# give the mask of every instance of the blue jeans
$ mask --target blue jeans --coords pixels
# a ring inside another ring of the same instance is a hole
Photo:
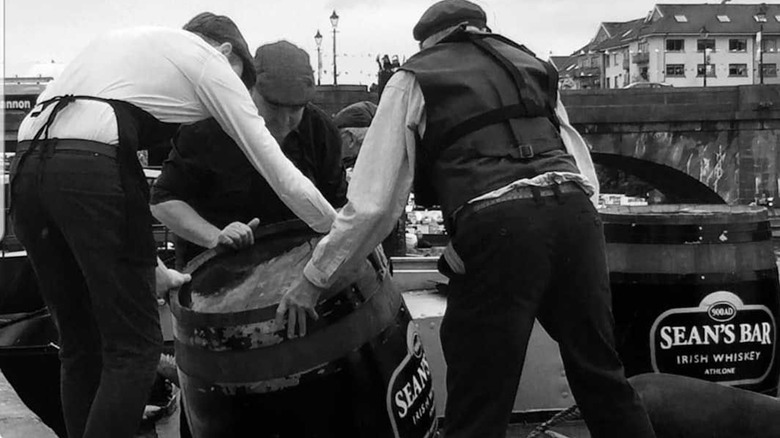
[[[602,225],[598,214],[583,191],[533,199],[512,200],[492,205],[458,221],[453,246],[465,264],[465,275],[451,275],[448,291],[448,302],[440,333],[444,356],[448,366],[447,381],[448,398],[445,413],[446,438],[485,437],[505,437],[535,317],[558,344],[569,383],[593,438],[617,437],[652,438],[654,434],[648,417],[636,393],[625,378],[622,364],[615,350],[609,281]]]
[[[151,233],[151,219],[141,186],[123,187],[116,158],[91,152],[56,149],[57,139],[41,141],[41,151],[31,152],[20,166],[18,156],[12,166],[12,217],[17,235],[27,251],[38,279],[41,293],[59,331],[61,370],[61,395],[66,426],[69,437],[132,437],[136,430],[149,394],[162,347],[162,341],[154,285],[154,244]]]

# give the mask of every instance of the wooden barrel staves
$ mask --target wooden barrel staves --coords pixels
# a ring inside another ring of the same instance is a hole
[[[275,313],[282,291],[266,294],[244,310],[211,312],[198,309],[198,301],[225,304],[226,296],[250,281],[266,281],[268,276],[257,270],[265,263],[292,254],[318,236],[298,221],[264,227],[256,233],[256,244],[250,249],[238,252],[208,251],[187,265],[194,278],[172,298],[171,306],[174,317],[176,360],[190,428],[195,437],[261,436],[276,437],[333,437],[356,436],[387,437],[431,437],[436,430],[436,419],[430,370],[421,342],[401,297],[388,276],[382,276],[366,261],[357,282],[321,301],[316,308],[321,319],[309,324],[307,337],[289,339],[274,323]]]
[[[776,323],[780,306],[780,288],[766,209],[758,207],[714,205],[658,205],[635,207],[610,207],[601,211],[607,245],[618,351],[629,376],[649,372],[657,372],[687,376],[775,395],[778,383],[777,332]]]

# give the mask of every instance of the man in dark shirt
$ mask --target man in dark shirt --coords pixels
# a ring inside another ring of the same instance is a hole
[[[268,224],[296,217],[276,195],[266,181],[251,165],[229,135],[222,130],[213,118],[181,128],[174,142],[174,147],[163,166],[162,173],[153,186],[151,201],[153,215],[180,237],[176,242],[177,266],[181,267],[204,249],[223,244],[237,249],[253,244],[252,230],[260,224]],[[308,53],[285,40],[259,47],[255,55],[257,82],[251,91],[252,97],[267,127],[289,159],[311,180],[334,207],[338,208],[346,203],[346,179],[342,163],[339,131],[325,113],[310,102],[314,95],[314,81]]]

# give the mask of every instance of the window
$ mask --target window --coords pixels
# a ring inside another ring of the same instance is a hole
[[[777,64],[771,63],[773,64],[762,64],[763,70],[763,75],[765,78],[768,77],[777,77]]]
[[[730,39],[729,42],[729,51],[732,52],[746,52],[747,50],[747,40],[745,39]]]
[[[729,64],[729,77],[747,77],[747,64]]]
[[[708,64],[706,65],[707,77],[715,77],[715,71],[714,67],[716,67],[712,64]],[[704,64],[698,64],[697,67],[697,77],[702,77],[705,68]]]
[[[766,15],[762,14],[758,14],[760,15],[754,15],[754,19],[756,22],[763,23],[767,22],[767,20]]]
[[[672,77],[685,77],[685,64],[666,64],[666,75]]]
[[[677,22],[684,23],[688,22],[687,17],[684,15],[675,15],[675,19]]]
[[[610,78],[608,76],[606,79],[606,88],[611,88],[610,82]]]
[[[777,48],[777,39],[771,38],[764,38],[766,39],[762,39],[762,48],[765,53],[773,53],[778,51]]]
[[[638,43],[638,49],[639,53],[648,53],[648,43],[645,41]]]
[[[587,68],[591,67],[591,60],[589,57],[585,57],[582,61],[582,66],[583,68]]]
[[[605,67],[610,67],[610,57],[608,54],[605,58]]]
[[[669,52],[683,52],[684,50],[684,40],[682,39],[667,39],[666,42],[666,51]]]
[[[717,17],[718,21],[722,23],[726,23],[731,21],[729,17],[726,15],[717,15]]]
[[[715,50],[715,40],[713,39],[698,39],[697,42],[697,51],[700,52],[704,51],[705,49],[709,49],[713,51]]]
[[[775,15],[775,20],[778,22],[780,22],[780,15]]]

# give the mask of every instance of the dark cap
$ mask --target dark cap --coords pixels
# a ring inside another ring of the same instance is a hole
[[[184,25],[183,29],[191,32],[200,34],[219,43],[229,42],[233,46],[233,51],[241,60],[243,64],[243,69],[241,77],[242,82],[248,87],[254,86],[256,79],[256,75],[251,56],[246,42],[237,26],[228,16],[216,15],[210,12],[203,12],[192,18],[188,23]]]
[[[443,0],[436,3],[427,9],[413,29],[413,36],[416,40],[421,42],[440,31],[464,23],[476,26],[481,28],[486,27],[486,15],[483,9],[479,6],[466,0]]]
[[[254,65],[257,76],[256,89],[262,97],[270,103],[287,106],[294,106],[303,105],[311,101],[315,95],[313,70],[310,61],[309,55],[302,49],[287,41],[279,41],[258,47],[255,54]]]
[[[369,127],[377,109],[377,105],[369,101],[361,101],[347,106],[336,114],[333,119],[335,125],[339,128],[345,128],[349,127],[356,128],[364,128]]]

